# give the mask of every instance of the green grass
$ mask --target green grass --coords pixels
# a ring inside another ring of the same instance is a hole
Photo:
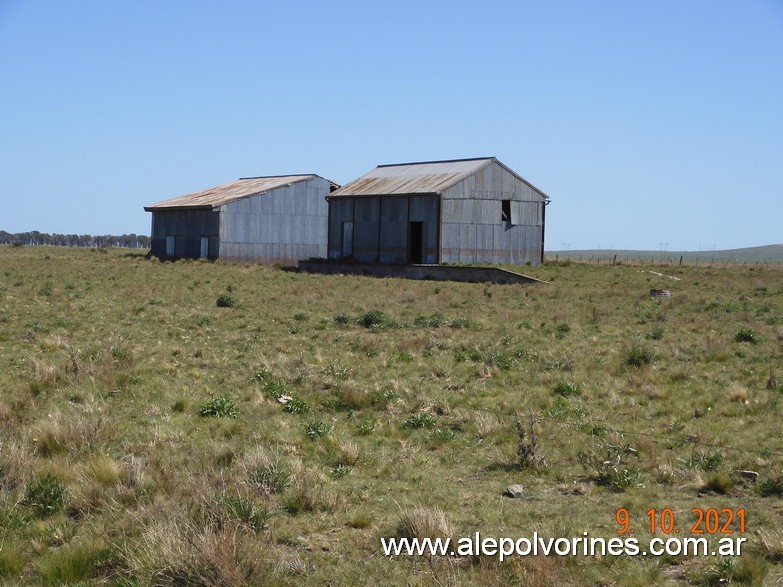
[[[766,385],[771,371],[783,380],[783,271],[759,267],[650,267],[681,279],[665,281],[671,299],[651,300],[648,290],[661,287],[660,277],[627,265],[548,264],[523,270],[548,284],[509,286],[299,274],[273,268],[226,263],[149,261],[141,253],[5,246],[0,251],[0,578],[13,584],[361,585],[366,584],[458,585],[705,584],[771,582],[783,577],[783,522],[780,518],[783,447],[779,424],[783,396]],[[681,527],[691,528],[691,508],[746,509],[749,551],[737,560],[693,557],[513,558],[501,563],[494,557],[459,560],[385,559],[380,553],[380,536],[437,534],[532,537],[616,536],[615,513],[628,508],[638,539],[649,539],[648,509],[672,508]],[[534,418],[537,467],[520,467],[515,413],[526,426]],[[510,499],[503,494],[513,483],[523,484],[525,499]],[[227,309],[215,303],[223,295],[242,302]],[[738,473],[747,470],[759,472],[758,483]]]

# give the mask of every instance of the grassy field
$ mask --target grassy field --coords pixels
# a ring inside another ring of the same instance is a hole
[[[563,585],[772,584],[783,578],[783,442],[780,417],[783,383],[783,271],[770,269],[672,268],[547,264],[522,271],[549,283],[530,287],[296,274],[269,267],[194,262],[161,263],[134,252],[0,246],[0,580],[7,584],[246,585]],[[383,557],[379,539],[391,536],[438,536],[549,537],[618,537],[617,509],[626,507],[637,539],[650,540],[648,510],[670,508],[683,535],[690,535],[694,508],[745,509],[747,543],[740,557],[663,556],[525,557]],[[652,287],[673,290],[668,301],[649,298]],[[514,483],[524,486],[521,499],[503,495]]]

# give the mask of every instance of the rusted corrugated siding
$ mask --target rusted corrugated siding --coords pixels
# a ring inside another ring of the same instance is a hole
[[[309,175],[297,175],[251,178],[246,178],[197,192],[188,194],[167,200],[145,207],[145,211],[151,211],[172,208],[193,208],[216,207],[226,204],[235,200],[266,192],[270,190],[286,186],[317,177],[311,174]]]
[[[482,167],[492,163],[493,158],[482,158],[469,160],[380,166],[332,193],[330,198],[358,196],[426,194],[436,194],[468,177]]]

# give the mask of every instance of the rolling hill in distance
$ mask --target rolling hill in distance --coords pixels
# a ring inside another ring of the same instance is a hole
[[[750,262],[783,263],[783,244],[773,244],[764,246],[719,250],[684,251],[650,250],[605,249],[557,250],[546,250],[545,255],[549,261],[557,257],[561,259],[586,260],[591,258],[598,259],[612,259],[616,255],[618,260],[668,260],[673,259],[679,261],[680,257],[685,261],[726,262]]]

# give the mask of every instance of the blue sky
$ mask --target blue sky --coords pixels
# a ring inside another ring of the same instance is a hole
[[[401,1],[395,2],[125,1],[0,0],[0,230],[21,231],[149,234],[150,218],[143,205],[251,175],[315,173],[344,184],[379,164],[494,155],[552,197],[547,213],[547,249],[608,248],[670,249],[726,248],[783,243],[783,0],[661,0],[469,2]]]

